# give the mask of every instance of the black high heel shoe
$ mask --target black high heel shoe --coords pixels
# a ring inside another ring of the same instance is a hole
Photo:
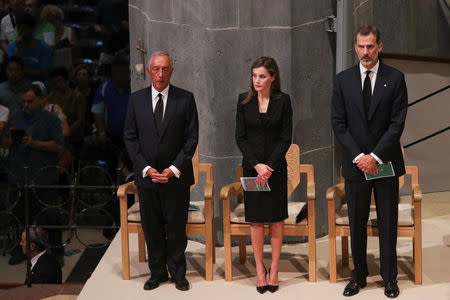
[[[268,290],[272,293],[276,292],[279,288],[279,285],[269,285],[271,284],[267,285],[267,290]],[[270,278],[270,270],[271,270],[269,267],[269,280]]]
[[[258,291],[261,294],[265,293],[268,289],[268,285],[263,285],[265,286],[256,286],[257,293]],[[267,276],[267,270],[265,266],[264,265],[265,275],[265,279]]]

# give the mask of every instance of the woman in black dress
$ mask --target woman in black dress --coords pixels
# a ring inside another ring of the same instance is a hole
[[[243,172],[245,177],[257,177],[257,185],[263,185],[268,182],[271,192],[244,192],[245,217],[246,221],[251,223],[251,236],[257,274],[257,291],[263,293],[267,290],[274,292],[278,289],[278,266],[281,250],[283,235],[283,221],[288,217],[287,202],[287,164],[285,155],[291,143],[292,133],[292,109],[289,95],[282,93],[280,89],[280,77],[278,67],[274,59],[269,57],[260,57],[252,64],[251,71],[252,80],[249,92],[239,95],[236,120],[236,140],[243,156]],[[267,271],[263,263],[264,223],[269,223],[272,249],[272,262],[270,266],[268,282],[266,280]]]

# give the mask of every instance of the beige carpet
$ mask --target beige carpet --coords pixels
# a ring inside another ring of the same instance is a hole
[[[283,245],[279,276],[280,290],[274,294],[266,293],[260,296],[255,289],[255,269],[250,245],[248,247],[248,262],[244,265],[239,264],[238,249],[233,247],[233,282],[224,282],[224,271],[223,248],[217,247],[214,281],[204,281],[204,245],[189,241],[187,251],[188,266],[187,277],[191,284],[191,289],[185,293],[176,290],[174,284],[165,283],[153,291],[143,291],[143,286],[149,275],[147,264],[138,262],[136,235],[130,235],[131,280],[127,281],[121,279],[121,249],[119,232],[91,277],[85,285],[77,300],[104,299],[112,300],[141,299],[207,299],[211,300],[228,299],[236,300],[241,299],[347,299],[342,293],[350,274],[350,269],[338,267],[338,283],[328,283],[328,236],[317,239],[317,274],[318,282],[310,284],[307,280],[307,244]],[[423,205],[423,285],[414,285],[412,270],[412,241],[406,238],[399,238],[398,243],[399,271],[398,281],[401,292],[397,299],[417,299],[450,300],[450,193],[424,194]],[[368,250],[369,273],[368,286],[350,299],[388,299],[384,296],[381,278],[379,274],[378,238],[369,238]],[[265,246],[265,264],[270,265],[270,246]]]

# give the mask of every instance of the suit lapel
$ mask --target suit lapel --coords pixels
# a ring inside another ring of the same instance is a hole
[[[370,120],[374,113],[383,96],[384,90],[387,85],[386,78],[384,72],[384,68],[382,63],[380,62],[378,70],[378,72],[372,96],[371,103],[369,111],[368,120]]]
[[[176,95],[177,97],[175,88],[171,85],[170,84],[166,108],[166,109],[164,113],[162,129],[160,133],[160,139],[162,138],[169,124],[173,118],[174,113],[175,114],[177,106]]]
[[[359,67],[359,63],[357,65],[353,67],[354,74],[354,80],[352,80],[353,86],[349,88],[355,91],[355,101],[354,106],[355,104],[358,108],[361,114],[365,117],[364,101],[363,99],[362,88],[361,75]]]

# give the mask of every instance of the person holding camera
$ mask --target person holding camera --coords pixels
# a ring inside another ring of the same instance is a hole
[[[28,167],[27,181],[29,185],[32,182],[36,184],[54,184],[58,182],[58,176],[57,172],[46,172],[44,176],[39,176],[40,170],[45,167],[58,165],[59,153],[63,148],[63,137],[61,123],[56,114],[42,109],[41,100],[42,92],[38,85],[30,85],[25,88],[22,94],[23,110],[11,114],[7,123],[3,141],[3,145],[9,148],[9,158],[8,181],[9,186],[13,188],[17,187],[19,188],[23,187],[25,181],[24,172],[24,167]],[[25,257],[19,246],[11,252],[12,256],[8,263],[13,265],[20,263]],[[14,208],[14,213],[20,220],[24,221],[24,201],[18,201],[18,203]],[[61,232],[53,231],[49,231],[49,241],[54,245],[59,245],[61,240]],[[30,202],[30,217],[33,218],[36,213],[40,210],[39,201],[35,201],[34,197]],[[53,195],[49,191],[45,194],[40,194],[39,199],[45,201],[53,201]],[[49,223],[57,223],[54,216],[48,220]]]

